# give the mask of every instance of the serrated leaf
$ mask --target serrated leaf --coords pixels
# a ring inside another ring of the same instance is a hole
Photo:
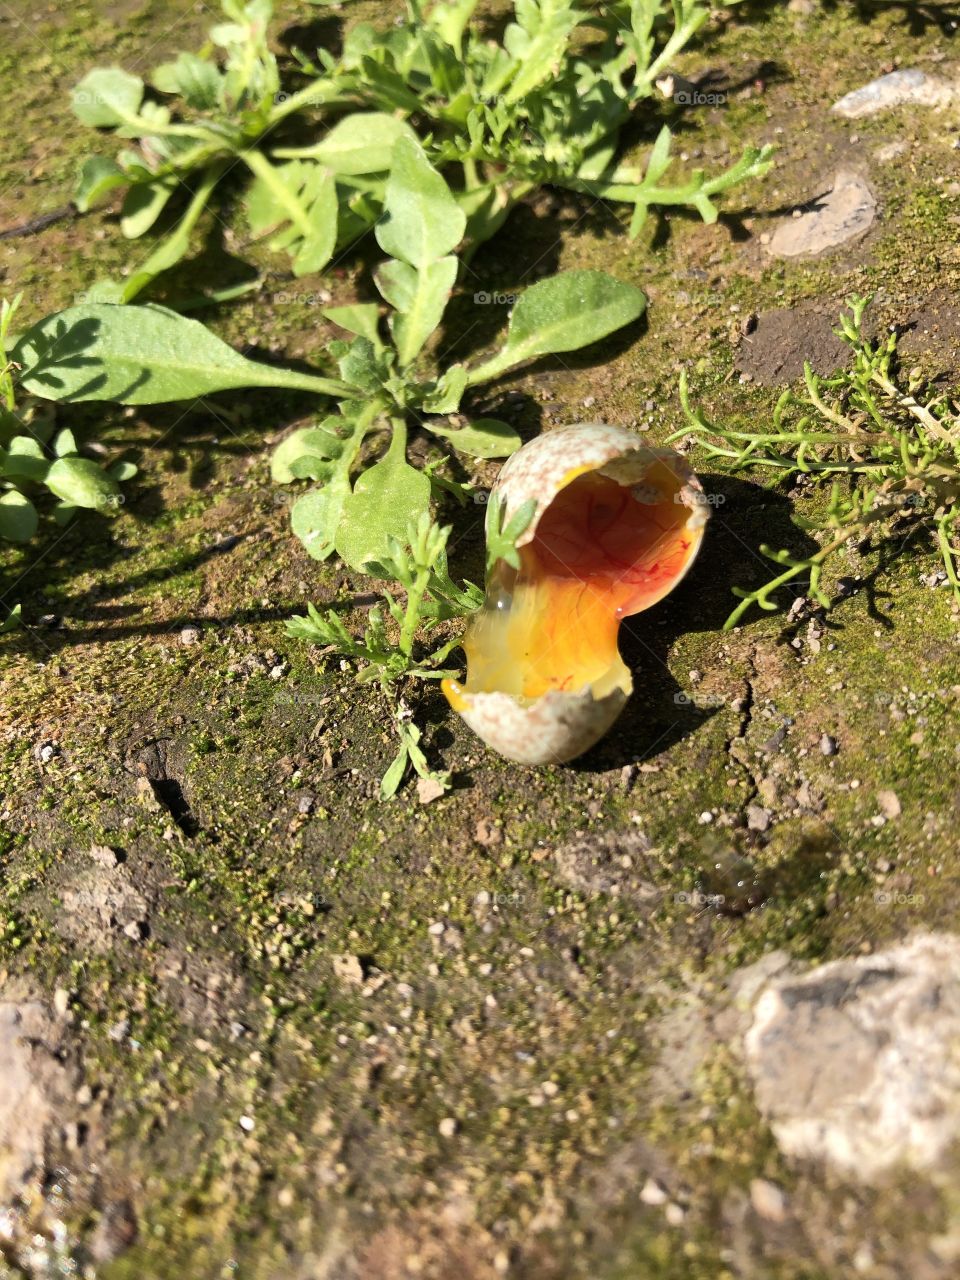
[[[423,425],[434,434],[445,438],[460,452],[470,456],[482,458],[497,458],[509,456],[520,447],[521,441],[519,434],[507,424],[499,420],[483,418],[474,421],[462,428],[447,428],[427,419]]]
[[[401,136],[394,146],[390,174],[386,186],[383,217],[377,225],[375,234],[380,247],[393,258],[421,267],[447,255],[455,248],[463,236],[466,219],[442,177],[431,165],[419,143],[406,136]]]
[[[35,533],[38,525],[37,513],[31,501],[17,490],[9,490],[0,497],[0,538],[11,542],[20,543],[29,541]]]
[[[72,91],[72,109],[79,120],[86,125],[93,127],[115,127],[123,124],[138,113],[143,98],[144,84],[140,78],[118,68],[98,68],[88,73]]]
[[[401,368],[411,363],[440,323],[458,272],[458,258],[449,256],[427,264],[418,269],[399,261],[386,262],[375,275],[375,282],[382,295],[398,311],[389,320]]]
[[[198,110],[210,110],[218,105],[222,76],[215,64],[190,52],[181,52],[175,61],[157,66],[152,76],[152,83],[161,92],[181,95],[190,106]]]
[[[390,447],[383,458],[359,477],[352,492],[345,500],[335,542],[337,552],[345,563],[359,571],[364,571],[367,563],[387,560],[392,552],[391,539],[403,540],[410,522],[429,510],[431,487],[428,476],[408,465],[405,455],[405,432],[396,425]]]
[[[338,203],[334,176],[328,169],[314,162],[294,160],[275,167],[260,156],[254,169],[256,176],[246,195],[246,207],[251,228],[256,235],[277,228],[270,242],[271,249],[288,251],[292,255],[294,275],[300,276],[321,270],[330,260],[337,242]]]
[[[84,161],[74,194],[74,202],[79,212],[86,212],[98,201],[112,190],[128,183],[129,179],[123,169],[113,160],[106,157],[92,156]]]
[[[301,459],[307,458],[326,463],[337,455],[342,447],[342,440],[328,428],[340,423],[341,419],[332,417],[325,420],[324,424],[299,429],[282,441],[274,451],[271,460],[271,478],[275,483],[288,484],[299,478],[311,478],[290,469]]]
[[[393,149],[401,135],[415,140],[416,136],[406,122],[392,115],[376,112],[356,112],[341,119],[322,140],[310,148],[277,152],[279,157],[290,156],[318,161],[338,175],[357,175],[387,172],[390,168]]]

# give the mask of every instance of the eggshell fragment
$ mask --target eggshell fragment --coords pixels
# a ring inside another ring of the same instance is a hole
[[[654,605],[674,588],[686,573],[698,551],[710,509],[699,483],[686,461],[672,450],[647,447],[636,434],[617,426],[589,422],[556,430],[531,441],[506,462],[495,487],[505,519],[532,497],[536,505],[532,520],[516,542],[522,558],[519,573],[500,562],[491,573],[486,604],[471,622],[463,643],[469,660],[466,683],[442,682],[449,702],[481,739],[510,760],[533,765],[569,761],[590,748],[611,728],[633,690],[631,676],[615,647],[618,619]]]

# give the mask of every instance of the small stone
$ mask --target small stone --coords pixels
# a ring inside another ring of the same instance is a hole
[[[710,825],[714,820],[715,814],[709,810],[705,810],[700,813],[698,817],[698,824],[703,825]]]
[[[135,780],[134,789],[139,802],[147,811],[158,812],[163,808],[157,798],[150,780],[146,777],[139,777]]]
[[[446,1117],[440,1121],[438,1128],[440,1134],[444,1139],[449,1139],[455,1136],[458,1127],[456,1119],[452,1117]]]
[[[664,1215],[668,1225],[675,1226],[680,1226],[683,1222],[686,1215],[684,1209],[678,1204],[672,1202],[667,1204],[664,1211]]]
[[[786,1198],[781,1188],[766,1179],[754,1178],[750,1184],[750,1192],[751,1204],[758,1216],[775,1223],[782,1223],[785,1219]]]
[[[819,741],[819,750],[823,755],[828,757],[836,755],[839,749],[837,739],[825,733],[823,733]]]
[[[141,941],[145,938],[147,930],[145,923],[142,921],[132,921],[123,927],[123,934],[131,940],[137,942]]]
[[[585,408],[592,408],[596,401],[596,397],[592,395],[585,397],[582,401],[582,406]]]
[[[253,1131],[255,1127],[255,1122],[253,1118],[247,1115],[242,1115],[238,1120],[239,1125],[245,1132],[249,1133]]]
[[[832,188],[826,193],[818,194],[793,211],[793,216],[779,225],[773,234],[768,250],[776,257],[789,257],[818,254],[863,235],[873,223],[877,209],[876,198],[865,178],[853,171],[839,170],[835,175]]]
[[[353,985],[361,985],[364,979],[363,967],[358,957],[351,954],[343,954],[333,956],[332,963],[335,976],[341,981]]]
[[[287,669],[286,663],[279,663],[270,668],[269,674],[269,678],[274,681],[277,681],[283,678]]]
[[[182,629],[180,633],[179,640],[181,645],[189,647],[198,643],[201,638],[201,632],[196,626],[187,626]]]
[[[110,1027],[107,1033],[109,1038],[115,1042],[122,1042],[130,1033],[131,1023],[129,1018],[122,1018]]]
[[[891,820],[900,816],[902,811],[901,805],[896,792],[888,789],[884,789],[877,792],[877,802],[881,812],[884,817]]]
[[[120,859],[119,854],[113,849],[105,845],[93,844],[88,851],[89,856],[98,864],[108,869],[112,869],[119,865]]]
[[[62,1017],[67,1014],[69,1007],[69,992],[63,987],[55,989],[53,1001],[55,1012]]]
[[[417,784],[417,792],[420,803],[426,805],[442,797],[446,789],[442,783],[433,778],[419,778]]]
[[[477,821],[475,829],[475,839],[482,847],[488,847],[500,844],[502,840],[502,832],[494,823],[492,819],[482,818]]]
[[[311,813],[315,805],[315,796],[309,792],[304,792],[298,797],[297,806],[298,813],[302,815],[307,815]]]
[[[755,805],[749,805],[746,811],[748,829],[759,832],[765,832],[770,826],[772,818],[772,814],[769,809]]]
[[[639,1194],[641,1202],[650,1206],[661,1206],[667,1202],[668,1196],[664,1188],[656,1180],[648,1177]]]

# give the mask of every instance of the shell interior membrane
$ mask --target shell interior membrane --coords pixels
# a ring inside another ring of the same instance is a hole
[[[657,457],[647,451],[617,457],[599,469],[575,468],[540,515],[531,538],[519,549],[520,567],[515,570],[500,560],[491,574],[484,605],[469,625],[464,641],[468,675],[463,689],[449,681],[447,692],[455,708],[465,694],[501,692],[526,705],[552,691],[574,695],[588,688],[598,700],[617,690],[630,693],[631,677],[618,652],[617,637],[620,621],[655,604],[677,584],[696,554],[705,520],[702,493],[690,486],[690,472],[676,455]]]

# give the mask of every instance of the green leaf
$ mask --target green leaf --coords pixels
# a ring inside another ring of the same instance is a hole
[[[9,490],[0,497],[0,538],[13,542],[20,543],[29,541],[36,531],[38,524],[37,512],[30,500],[16,490]]]
[[[408,763],[409,754],[407,745],[403,744],[384,774],[380,784],[379,797],[381,801],[389,800],[395,795],[403,779]]]
[[[200,111],[214,109],[218,104],[222,76],[215,64],[190,52],[181,52],[175,61],[157,66],[152,76],[152,83],[161,92],[181,95],[190,106]]]
[[[506,344],[500,353],[468,375],[469,386],[489,379],[518,364],[543,355],[579,349],[601,339],[639,317],[644,311],[646,299],[642,291],[634,286],[620,282],[600,271],[586,269],[565,272],[536,283],[521,295],[512,311]]]
[[[0,475],[14,479],[26,479],[32,482],[42,482],[49,467],[49,462],[40,443],[29,436],[18,436],[11,440],[6,454],[0,454]]]
[[[142,79],[118,68],[100,68],[89,72],[72,91],[72,109],[79,120],[86,125],[93,127],[116,127],[127,122],[138,113],[143,98],[144,86]]]
[[[151,228],[180,184],[176,177],[169,175],[151,182],[133,185],[128,190],[123,203],[121,223],[121,230],[124,236],[130,239],[138,238]]]
[[[450,367],[436,383],[433,389],[423,397],[422,407],[426,412],[440,414],[456,413],[467,385],[468,372],[463,365],[458,364]]]
[[[105,157],[93,156],[84,161],[74,194],[74,202],[79,212],[86,212],[98,201],[116,187],[126,185],[129,179],[122,168],[113,160]]]
[[[52,442],[52,447],[53,451],[57,457],[61,457],[72,454],[76,454],[78,451],[76,440],[72,431],[68,428],[64,428],[59,431]]]
[[[155,305],[125,307],[92,303],[50,315],[22,335],[10,355],[22,367],[21,384],[27,392],[57,401],[107,400],[127,404],[149,404],[191,399],[215,391],[255,386],[294,387],[340,395],[343,384],[249,361],[224,343],[201,323]]]
[[[432,167],[419,143],[406,136],[401,136],[395,145],[384,201],[384,214],[375,231],[379,246],[393,258],[400,259],[416,267],[425,266],[450,253],[458,244],[464,233],[466,219],[440,174]]]
[[[99,510],[106,513],[117,511],[120,496],[118,483],[93,460],[74,456],[60,457],[51,465],[45,479],[46,487],[57,497],[73,506]]]
[[[292,157],[319,161],[335,173],[342,175],[355,175],[385,172],[390,169],[393,149],[400,136],[416,141],[416,136],[406,122],[386,113],[370,112],[356,112],[340,120],[320,142],[307,149],[279,149],[276,154],[280,157]]]
[[[329,417],[321,425],[299,429],[279,443],[271,458],[271,477],[274,482],[282,484],[292,483],[296,478],[307,478],[302,467],[295,471],[293,466],[304,459],[325,463],[337,456],[342,447],[342,440],[329,428],[342,422],[338,417]]]
[[[321,313],[334,323],[349,332],[366,338],[377,348],[383,345],[378,332],[379,318],[379,309],[376,303],[365,303],[363,304],[353,304],[324,308]]]
[[[291,525],[293,533],[303,544],[308,554],[314,559],[321,560],[327,559],[334,549],[334,542],[345,500],[350,494],[349,480],[344,475],[335,475],[327,484],[304,495],[295,502],[291,510]]]
[[[407,464],[405,453],[405,429],[397,422],[390,447],[384,457],[360,476],[352,493],[346,498],[335,542],[336,549],[342,560],[352,568],[363,572],[367,563],[386,560],[392,552],[391,539],[403,540],[411,519],[417,519],[429,509],[431,486],[428,476]]]
[[[398,313],[390,318],[390,325],[401,368],[411,363],[440,323],[457,275],[458,261],[454,255],[423,265],[419,270],[403,262],[394,261],[384,264],[376,274],[375,282],[380,292]]]
[[[301,276],[322,270],[332,256],[337,240],[338,204],[334,175],[318,163],[296,160],[274,167],[258,150],[242,153],[256,177],[246,195],[247,214],[252,231],[258,235],[277,227],[269,243],[272,250],[287,250],[292,255],[294,275]]]
[[[353,338],[346,352],[338,362],[338,366],[342,379],[349,385],[365,391],[376,391],[382,384],[384,371],[378,359],[376,349],[370,340],[361,336]]]
[[[499,420],[483,418],[477,420],[462,428],[456,429],[444,427],[428,419],[423,425],[434,434],[445,438],[461,453],[480,458],[497,458],[510,456],[520,447],[521,439],[517,432],[507,424]]]
[[[0,624],[0,634],[8,633],[19,628],[22,625],[21,606],[19,603],[12,608],[7,616]]]

